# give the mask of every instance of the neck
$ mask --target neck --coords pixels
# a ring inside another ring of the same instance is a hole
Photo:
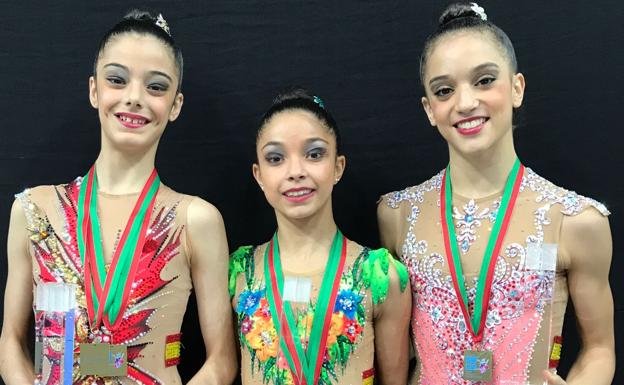
[[[96,170],[97,174],[99,191],[112,194],[127,194],[140,192],[154,168],[155,154],[156,146],[152,150],[138,154],[135,154],[103,147],[96,161]]]
[[[476,199],[495,194],[503,190],[509,174],[517,157],[512,141],[508,141],[508,145],[498,147],[490,150],[486,153],[470,154],[468,155],[462,154],[449,147],[449,153],[450,175],[452,183],[453,192],[468,198]]]
[[[280,253],[283,259],[306,261],[316,260],[316,258],[322,258],[326,259],[331,248],[332,242],[337,230],[331,209],[331,202],[329,202],[326,209],[308,218],[300,219],[290,219],[278,214],[277,216],[278,230],[278,238]]]

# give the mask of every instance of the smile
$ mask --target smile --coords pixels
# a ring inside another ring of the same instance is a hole
[[[138,128],[143,126],[150,122],[150,120],[140,115],[133,114],[127,113],[116,113],[115,115],[122,125],[128,128]]]
[[[310,198],[314,194],[315,190],[308,188],[299,188],[295,189],[290,189],[283,193],[287,200],[291,202],[296,202],[294,203],[302,202]]]
[[[456,129],[457,128],[459,133],[463,135],[472,135],[476,134],[480,132],[484,125],[490,118],[478,117],[480,118],[473,118],[467,119],[460,121],[453,125]]]
[[[291,190],[284,193],[286,196],[291,197],[297,197],[305,195],[310,193],[313,191],[310,189],[304,189],[300,190]]]

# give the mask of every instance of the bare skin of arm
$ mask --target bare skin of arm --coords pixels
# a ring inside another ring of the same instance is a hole
[[[569,291],[574,305],[582,343],[580,352],[565,382],[561,377],[546,372],[545,377],[551,384],[586,385],[611,385],[615,367],[614,328],[613,319],[614,315],[612,295],[608,279],[612,253],[612,242],[608,219],[594,210],[588,210],[574,217],[565,217],[562,225],[560,247],[562,253],[570,262],[568,273],[568,281]]]
[[[390,207],[383,200],[378,203],[377,212],[378,225],[380,234],[381,246],[389,250],[392,255],[400,255],[400,245],[401,241],[400,239],[403,234],[403,230],[400,225],[404,221],[400,221],[401,209],[394,209]]]
[[[32,385],[35,379],[33,365],[28,351],[27,344],[29,321],[32,314],[32,270],[31,259],[27,248],[28,240],[26,218],[20,205],[16,200],[12,206],[8,237],[7,251],[8,261],[8,274],[4,302],[4,314],[2,332],[0,339],[0,374],[7,385]]]
[[[190,381],[189,385],[208,384],[231,384],[237,373],[237,359],[232,322],[232,315],[228,289],[228,247],[222,218],[216,207],[196,197],[189,206],[187,220],[187,237],[192,253],[191,257],[192,279],[197,301],[201,329],[206,351],[206,360],[203,366]]]
[[[375,358],[377,374],[380,383],[384,385],[403,385],[407,383],[410,352],[409,328],[411,312],[411,291],[409,283],[402,293],[399,286],[399,278],[393,266],[390,266],[389,271],[390,280],[386,300],[376,308],[374,325],[375,331]]]

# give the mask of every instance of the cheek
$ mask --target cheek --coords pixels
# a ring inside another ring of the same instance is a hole
[[[334,181],[335,175],[334,177],[336,167],[335,162],[331,161],[327,161],[322,164],[320,164],[316,167],[311,168],[311,172],[317,181],[330,186],[334,186]]]
[[[445,126],[449,124],[449,116],[451,103],[448,101],[435,101],[430,104],[431,113],[436,122],[437,126]]]
[[[498,111],[504,112],[507,110],[511,110],[513,105],[513,98],[511,86],[504,84],[499,86],[492,89],[488,96],[488,103],[491,107],[496,109]]]
[[[173,104],[173,98],[154,98],[150,104],[152,110],[157,118],[163,121],[167,121]]]
[[[280,167],[272,167],[262,163],[259,167],[259,179],[265,187],[265,192],[270,194],[275,189],[279,187],[279,182],[282,178],[281,177],[281,172]]]

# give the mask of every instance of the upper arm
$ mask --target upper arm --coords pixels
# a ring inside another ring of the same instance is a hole
[[[190,244],[191,256],[191,271],[194,289],[196,294],[199,318],[207,353],[223,354],[223,350],[228,351],[233,338],[231,324],[231,313],[228,290],[228,246],[223,221],[219,211],[212,205],[199,198],[194,198],[189,205],[187,215],[187,240]]]
[[[32,294],[33,290],[32,281],[32,264],[28,248],[28,239],[26,218],[19,202],[15,200],[12,207],[8,234],[7,249],[8,273],[4,302],[4,315],[2,331],[2,339],[15,338],[24,343],[28,332],[29,319],[32,312]]]
[[[612,254],[612,243],[609,225],[607,218],[594,209],[589,209],[576,216],[564,217],[562,225],[560,246],[562,251],[570,262],[568,273],[568,281],[569,291],[574,305],[584,347],[600,346],[612,349],[614,344],[613,317],[613,301],[608,278]]]
[[[394,255],[399,255],[400,248],[400,244],[399,240],[401,235],[400,209],[395,209],[388,206],[384,197],[379,202],[377,208],[377,216],[380,238],[382,247],[386,248]]]
[[[394,265],[390,262],[389,271],[389,284],[387,297],[383,303],[376,306],[376,316],[374,321],[375,333],[375,347],[376,365],[379,372],[380,382],[384,384],[405,384],[407,380],[407,374],[409,363],[409,348],[410,344],[409,333],[409,324],[411,313],[411,290],[409,284],[401,290],[400,280]]]

